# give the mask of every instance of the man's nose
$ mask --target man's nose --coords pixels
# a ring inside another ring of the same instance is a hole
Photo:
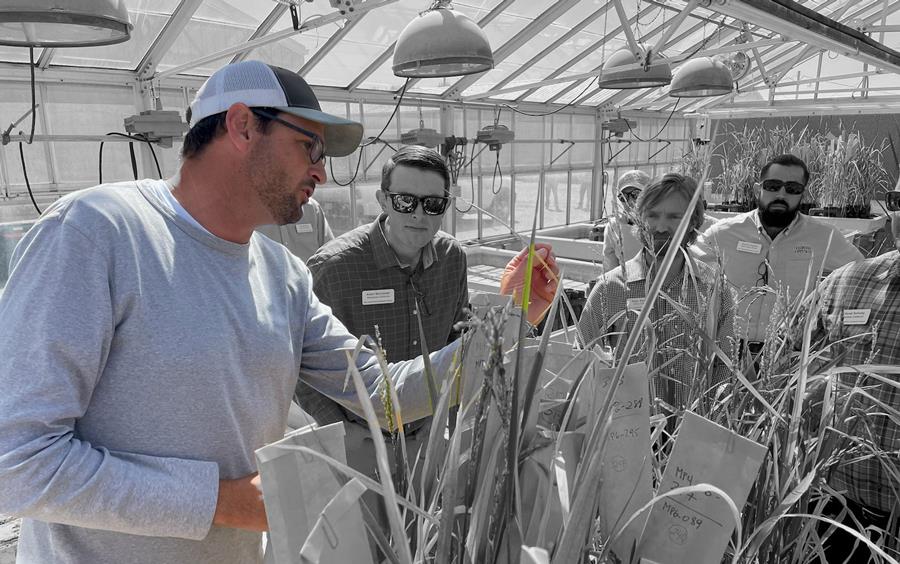
[[[310,175],[316,183],[320,185],[325,183],[327,180],[327,175],[326,171],[325,166],[326,157],[322,157],[319,161],[311,165],[310,166],[309,171]]]

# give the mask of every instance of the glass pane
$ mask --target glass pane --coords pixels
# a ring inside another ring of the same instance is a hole
[[[123,43],[107,46],[79,48],[60,48],[55,51],[51,60],[53,65],[66,65],[126,69],[135,69],[161,31],[179,2],[175,0],[152,1],[148,0],[125,1],[129,14],[129,18],[133,26],[131,39]]]
[[[570,222],[575,223],[590,220],[590,214],[592,195],[592,181],[593,175],[591,170],[585,171],[572,171]]]
[[[457,199],[455,203],[456,209],[456,238],[460,241],[478,238],[478,221],[479,215],[475,207],[469,205],[476,197],[476,193],[473,189],[472,178],[467,174],[461,174],[458,181],[461,197]],[[478,179],[474,178],[476,188]]]
[[[524,174],[515,176],[515,223],[514,227],[516,231],[530,231],[535,213],[536,207],[539,188],[539,175],[535,174]]]
[[[568,197],[568,176],[567,172],[546,172],[544,180],[544,216],[543,227],[562,225],[566,224],[566,204]]]
[[[197,59],[233,46],[249,39],[265,16],[271,11],[273,4],[259,1],[235,4],[219,0],[212,0],[207,2],[203,2],[159,63],[158,70],[162,71]],[[232,55],[197,66],[184,72],[188,74],[208,75],[230,61]]]
[[[510,205],[511,175],[499,173],[495,175],[483,175],[482,182],[481,207],[488,213],[482,213],[482,232],[484,237],[501,234],[510,233]]]

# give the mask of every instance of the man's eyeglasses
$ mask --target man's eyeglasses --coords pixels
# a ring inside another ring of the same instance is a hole
[[[767,255],[760,263],[758,267],[758,277],[756,285],[757,287],[767,286],[769,279],[768,272]]]
[[[309,158],[311,164],[315,164],[324,158],[325,154],[325,144],[321,137],[317,134],[300,127],[292,123],[280,118],[273,114],[257,108],[250,108],[255,115],[267,118],[304,135],[310,138],[312,142],[307,142]]]
[[[769,192],[779,192],[783,186],[788,195],[799,195],[803,193],[805,189],[805,185],[801,183],[792,181],[787,181],[787,182],[775,179],[767,179],[762,181],[762,188]]]
[[[393,209],[399,213],[408,214],[413,213],[421,202],[424,214],[433,216],[442,215],[445,211],[450,201],[450,197],[428,196],[420,197],[412,194],[391,192],[384,190],[390,199]]]

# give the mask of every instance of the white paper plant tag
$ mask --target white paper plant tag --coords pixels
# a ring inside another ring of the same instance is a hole
[[[362,305],[371,305],[390,304],[394,303],[395,299],[394,295],[395,293],[394,289],[381,289],[377,290],[362,291]]]
[[[868,321],[871,310],[869,309],[843,309],[843,325],[865,325]]]
[[[745,241],[739,241],[737,245],[737,251],[742,252],[753,254],[759,254],[762,250],[762,244],[758,243],[754,243]]]
[[[740,512],[757,477],[758,471],[766,452],[766,448],[702,417],[686,410],[683,422],[659,486],[658,495],[677,488],[709,484],[725,492]],[[735,526],[735,519],[727,503],[712,491],[700,491],[702,486],[693,492],[669,497],[654,504],[638,551],[638,556],[665,563],[719,564]]]

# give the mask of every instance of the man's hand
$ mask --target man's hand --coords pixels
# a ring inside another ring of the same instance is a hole
[[[216,510],[213,519],[213,525],[262,532],[268,530],[268,526],[258,472],[239,479],[231,480],[220,480]]]
[[[559,278],[559,270],[550,245],[543,243],[535,243],[535,256],[533,260],[530,301],[528,311],[528,321],[533,325],[537,325],[545,315],[550,306],[557,290]],[[525,275],[527,268],[527,262],[528,248],[526,247],[506,265],[504,273],[501,278],[500,293],[504,295],[512,295],[514,300],[518,305],[522,304]]]

